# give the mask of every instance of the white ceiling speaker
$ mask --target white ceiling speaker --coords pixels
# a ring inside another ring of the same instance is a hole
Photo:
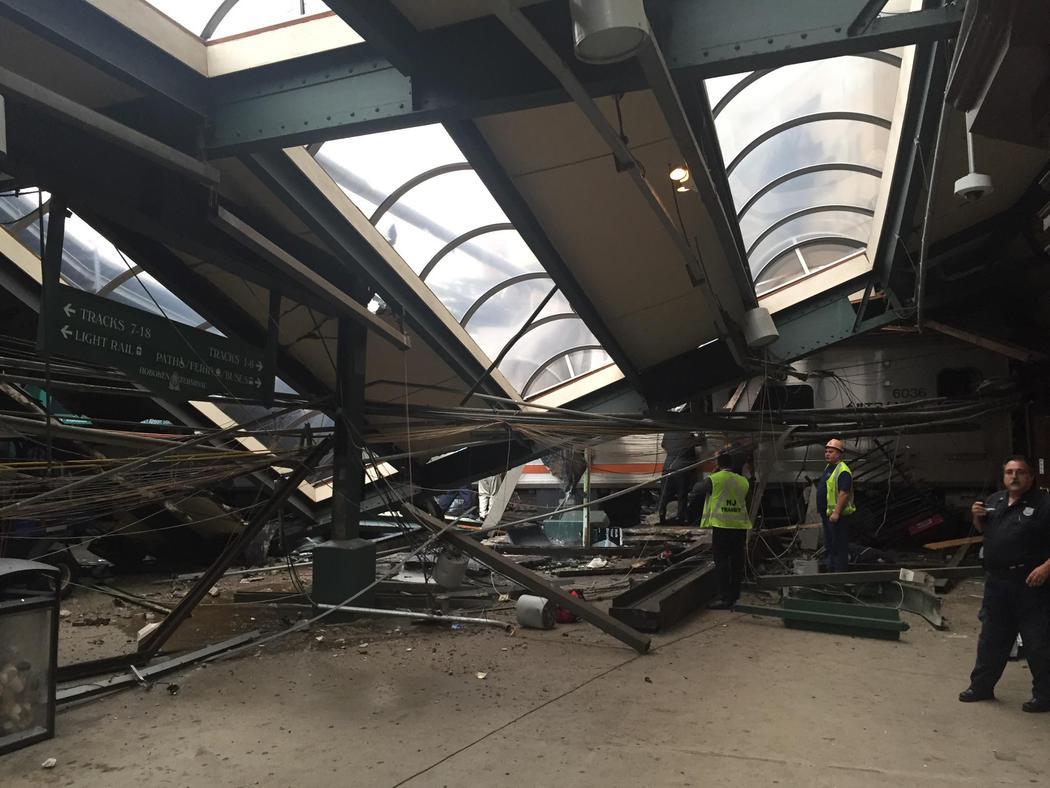
[[[644,9],[643,0],[570,0],[570,8],[573,24],[574,45],[577,58],[584,62],[595,64],[605,64],[618,62],[631,58],[646,44],[650,36],[650,28]]]
[[[744,314],[744,335],[748,347],[754,349],[763,348],[775,342],[780,336],[768,309],[761,307],[756,307],[751,309]]]
[[[992,180],[989,175],[976,172],[974,160],[973,135],[967,130],[967,146],[969,173],[956,181],[954,187],[955,196],[962,197],[968,201],[975,201],[994,191]]]

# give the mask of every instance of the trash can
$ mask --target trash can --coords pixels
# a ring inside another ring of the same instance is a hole
[[[55,720],[55,688],[59,610],[58,605],[59,570],[55,567],[28,560],[0,558],[0,755],[13,750],[53,737]]]

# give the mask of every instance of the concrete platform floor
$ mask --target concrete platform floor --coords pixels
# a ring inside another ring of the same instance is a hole
[[[429,629],[388,620],[322,628],[269,649],[175,675],[148,692],[137,688],[61,712],[57,738],[0,758],[2,786],[325,786],[716,785],[721,786],[1046,785],[1050,715],[1024,715],[1018,706],[1029,696],[1029,674],[1024,664],[1010,664],[995,702],[965,705],[956,700],[972,665],[980,584],[971,580],[958,586],[944,603],[952,630],[938,633],[917,616],[905,615],[912,628],[899,643],[789,630],[776,620],[718,612],[700,613],[657,640],[653,653],[640,657],[583,623],[545,632]],[[164,691],[169,680],[181,686],[176,696]],[[40,768],[49,756],[58,759],[54,769]]]

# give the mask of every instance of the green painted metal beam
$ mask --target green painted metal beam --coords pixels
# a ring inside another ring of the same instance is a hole
[[[793,0],[789,3],[778,0],[736,0],[729,4],[722,0],[669,0],[662,10],[653,10],[654,26],[670,67],[677,77],[688,76],[696,80],[734,73],[946,39],[957,35],[961,22],[963,10],[955,5],[875,18],[862,32],[851,33],[851,27],[865,9],[867,0]]]
[[[211,124],[205,147],[215,155],[315,142],[383,130],[460,120],[566,102],[570,98],[554,79],[493,16],[419,33],[411,44],[394,47],[367,43],[258,68],[211,80]],[[798,0],[789,4],[779,0],[677,0],[650,6],[653,26],[672,78],[678,86],[712,76],[943,39],[957,34],[962,12],[953,6],[878,18],[862,33],[850,36],[847,29],[865,5],[863,0]],[[531,23],[544,35],[594,98],[644,88],[646,81],[636,60],[597,67],[580,63],[573,57],[567,4],[552,0],[525,8]]]
[[[783,314],[778,315],[774,318],[781,336],[769,349],[774,356],[787,361],[794,360],[855,336],[899,320],[899,315],[891,309],[882,314],[857,322],[857,312],[849,300],[849,295],[864,287],[865,278],[859,278]]]
[[[352,47],[270,70],[259,78],[242,75],[215,84],[212,100],[213,107],[207,145],[216,156],[237,149],[305,144],[343,136],[344,129],[363,134],[398,126],[410,117],[412,125],[433,122],[433,113],[415,111],[411,80],[384,59]]]
[[[880,639],[899,640],[900,634],[910,628],[908,623],[900,620],[899,613],[895,608],[871,605],[851,604],[785,597],[781,607],[758,605],[734,605],[734,611],[747,614],[782,618],[789,627],[841,634],[856,635]]]

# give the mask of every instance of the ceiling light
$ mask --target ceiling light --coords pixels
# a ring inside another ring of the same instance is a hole
[[[691,188],[683,183],[684,184],[679,184],[676,188],[676,192],[687,192],[691,191]]]
[[[690,174],[688,168],[684,166],[677,166],[670,169],[669,176],[672,181],[679,183],[684,183],[689,180]]]
[[[570,0],[570,8],[573,24],[574,45],[577,58],[584,62],[596,64],[614,63],[631,58],[649,41],[650,31],[642,0]]]

